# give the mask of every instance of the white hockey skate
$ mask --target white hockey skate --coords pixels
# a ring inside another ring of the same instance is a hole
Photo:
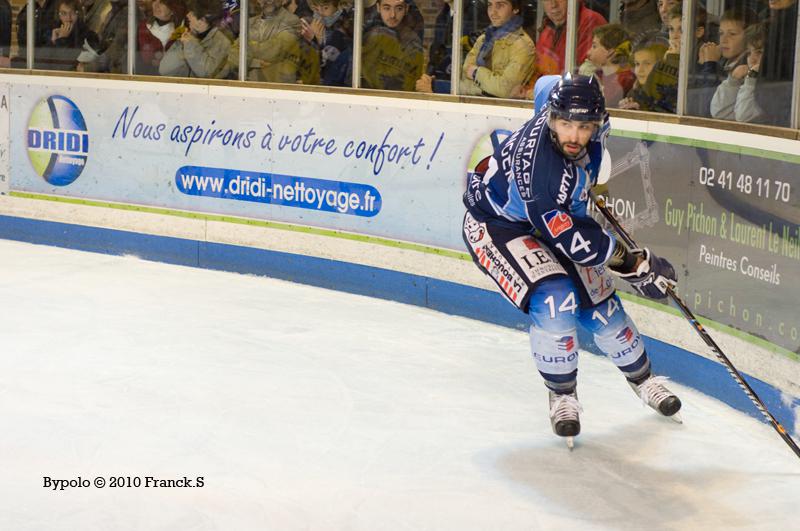
[[[651,376],[646,380],[638,385],[632,382],[628,381],[630,386],[643,402],[662,415],[671,419],[678,423],[682,423],[682,419],[679,413],[682,404],[679,398],[663,385],[669,379],[662,376]]]
[[[565,438],[566,445],[571,451],[574,447],[574,437],[580,433],[580,424],[579,413],[583,410],[577,399],[577,395],[575,391],[569,394],[558,394],[552,391],[549,391],[550,418],[552,427],[555,434]]]

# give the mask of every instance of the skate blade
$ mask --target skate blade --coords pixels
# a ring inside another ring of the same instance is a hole
[[[567,446],[571,452],[574,448],[574,437],[570,436],[564,438]]]

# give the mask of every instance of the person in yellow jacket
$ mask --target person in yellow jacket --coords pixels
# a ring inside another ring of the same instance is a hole
[[[282,7],[280,0],[258,0],[262,10],[261,14],[251,17],[248,22],[247,79],[253,81],[296,83],[298,79],[298,64],[301,60],[300,37],[300,19]],[[228,64],[233,72],[238,71],[238,64],[240,44],[238,38],[232,45],[228,55]]]
[[[381,22],[370,29],[365,35],[362,54],[362,87],[367,88],[391,90],[414,91],[416,82],[423,72],[424,55],[421,39],[406,17],[408,6],[405,0],[378,0],[377,7]]]
[[[520,14],[521,0],[488,0],[488,14],[491,24],[478,39],[466,58],[462,70],[461,93],[467,95],[480,95],[504,98],[515,97],[511,94],[515,88],[528,82],[534,74],[536,57],[535,44],[522,28],[523,18]]]

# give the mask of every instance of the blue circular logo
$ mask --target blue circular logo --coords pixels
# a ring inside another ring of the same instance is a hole
[[[89,136],[84,118],[75,103],[63,96],[53,95],[38,102],[30,116],[27,134],[28,155],[34,170],[49,183],[55,186],[66,186],[75,181],[84,169],[88,157],[89,147]]]

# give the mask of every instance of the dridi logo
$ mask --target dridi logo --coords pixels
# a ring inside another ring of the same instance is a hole
[[[89,136],[84,118],[75,103],[63,96],[53,95],[38,102],[30,116],[27,134],[28,155],[34,170],[49,183],[56,186],[66,186],[75,181],[81,173],[86,163],[89,147]]]

